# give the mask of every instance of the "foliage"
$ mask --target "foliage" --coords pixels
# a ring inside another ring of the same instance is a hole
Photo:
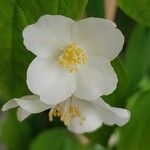
[[[46,150],[50,149],[59,150],[104,150],[108,149],[108,145],[111,135],[117,130],[119,134],[119,139],[118,144],[114,145],[114,149],[121,150],[148,150],[150,147],[149,138],[150,140],[150,108],[149,110],[150,104],[150,21],[149,17],[150,13],[150,0],[117,0],[117,4],[119,7],[117,14],[116,23],[125,35],[125,44],[122,52],[119,57],[112,62],[112,65],[116,72],[119,79],[117,89],[112,94],[103,97],[107,102],[113,106],[128,108],[131,112],[131,121],[125,126],[120,128],[116,126],[111,127],[105,126],[92,133],[85,134],[85,136],[90,142],[87,144],[83,144],[79,138],[65,129],[63,125],[56,119],[53,123],[49,123],[47,119],[47,112],[29,117],[26,121],[19,123],[16,118],[16,112],[12,111],[2,114],[0,118],[0,141],[5,145],[8,150]],[[0,106],[1,106],[12,97],[20,97],[30,93],[26,85],[26,71],[29,64],[35,56],[28,51],[26,49],[23,44],[22,31],[28,25],[36,22],[39,17],[45,14],[59,14],[70,17],[75,20],[88,16],[89,17],[104,17],[104,0],[0,0],[0,80]]]
[[[7,145],[7,149],[14,150],[20,150],[18,149],[26,150],[28,148],[28,144],[30,143],[32,135],[32,130],[29,124],[25,121],[21,123],[19,123],[15,116],[17,115],[13,112],[13,113],[8,115],[5,119],[5,120],[2,121],[0,127],[0,138],[4,143],[5,144]]]
[[[135,89],[142,78],[147,71],[150,65],[150,30],[149,28],[145,28],[141,26],[137,25],[139,26],[136,26],[132,34],[128,43],[127,50],[127,55],[126,60],[127,58],[126,64],[127,66],[130,83],[130,90]]]
[[[133,98],[128,106],[131,112],[132,116],[132,117],[129,123],[121,129],[119,130],[120,132],[120,141],[118,145],[118,150],[126,150],[126,148],[129,150],[142,150],[140,149],[148,150],[149,148],[150,130],[149,125],[150,127],[150,108],[149,110],[150,102],[150,90],[142,93],[135,99]],[[129,139],[130,136],[130,141]]]
[[[149,17],[150,11],[150,1],[148,0],[141,0],[143,1],[139,0],[117,0],[118,2],[119,7],[126,13],[136,21],[142,25],[149,27],[150,27],[150,21]]]
[[[44,150],[42,149],[46,150],[50,150],[48,149],[55,150],[61,150],[59,149],[66,150],[71,150],[69,149],[76,150],[82,150],[86,148],[86,147],[79,142],[76,137],[67,131],[63,129],[59,128],[54,128],[56,129],[47,130],[42,133],[35,139],[31,145],[30,150]],[[52,144],[55,143],[56,140],[57,142],[57,144]]]

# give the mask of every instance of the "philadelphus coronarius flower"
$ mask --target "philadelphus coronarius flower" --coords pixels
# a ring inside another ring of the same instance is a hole
[[[113,22],[106,20],[98,18],[89,18],[81,20],[76,22],[69,18],[63,16],[55,15],[45,15],[40,18],[35,24],[30,25],[25,28],[23,32],[24,44],[28,50],[34,53],[37,57],[33,60],[28,69],[27,74],[27,84],[32,93],[39,95],[41,99],[44,103],[51,104],[56,104],[67,99],[72,95],[78,98],[89,100],[94,100],[103,95],[107,95],[111,93],[115,90],[117,83],[117,77],[112,67],[111,66],[110,61],[112,60],[118,55],[122,48],[124,40],[122,33],[118,30]]]
[[[73,132],[77,133],[81,133],[93,131],[95,130],[102,125],[102,123],[109,125],[117,124],[117,125],[121,126],[128,122],[129,118],[130,118],[130,114],[127,110],[119,108],[111,107],[107,104],[101,99],[89,101],[81,99],[76,98],[72,96],[66,100],[55,105],[51,105],[43,103],[40,99],[40,97],[35,95],[30,95],[32,96],[27,96],[23,97],[20,99],[14,99],[8,102],[4,105],[2,110],[5,111],[13,108],[18,107],[18,110],[17,115],[19,120],[21,121],[28,117],[30,114],[35,113],[39,113],[45,110],[50,109],[49,116],[49,120],[52,121],[54,116],[60,117],[60,120],[64,122],[65,125],[67,125],[68,129]]]
[[[32,52],[37,56],[30,65],[27,72],[27,84],[32,93],[36,95],[22,97],[21,99],[16,98],[6,103],[3,107],[3,111],[17,107],[18,107],[18,119],[23,120],[33,113],[39,113],[50,108],[49,119],[51,122],[55,116],[59,117],[70,130],[77,133],[89,132],[95,130],[104,123],[108,125],[116,124],[121,126],[128,122],[130,114],[127,110],[119,108],[112,107],[107,104],[99,97],[103,95],[107,95],[111,93],[115,90],[117,83],[117,77],[110,63],[118,55],[122,48],[124,40],[122,33],[118,30],[113,22],[98,18],[88,18],[76,22],[69,18],[58,16],[44,15],[36,23],[25,28],[23,32],[24,44],[28,50]]]

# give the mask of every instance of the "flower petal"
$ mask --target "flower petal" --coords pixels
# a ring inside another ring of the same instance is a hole
[[[18,105],[16,102],[15,98],[11,100],[4,104],[2,108],[2,111],[6,111],[10,109],[12,109],[19,106]]]
[[[95,57],[90,59],[88,65],[84,65],[76,75],[77,79],[77,87],[75,92],[74,95],[76,97],[89,100],[93,100],[98,99],[98,97],[103,95],[107,95],[113,92],[116,88],[118,79],[117,78],[116,74],[111,66],[110,62],[102,58],[98,57]]]
[[[57,54],[57,51],[67,45],[71,43],[71,29],[74,22],[72,19],[62,16],[58,15],[45,15],[41,17],[40,17],[38,21],[35,24],[27,26],[24,30],[23,32],[24,44],[28,50],[41,57],[49,57]]]
[[[98,111],[94,108],[96,107],[89,102],[89,101],[78,99],[74,97],[72,100],[72,102],[76,103],[76,104],[79,108],[79,110],[82,116],[85,117],[85,120],[81,125],[80,120],[81,122],[80,118],[75,118],[71,119],[71,120],[68,126],[68,129],[73,132],[78,133],[90,132],[95,130],[101,126],[102,125],[102,121],[100,117],[99,116]]]
[[[39,96],[32,95],[34,96],[27,96],[23,97],[20,99],[16,99],[16,101],[20,107],[24,109],[26,111],[32,113],[39,113],[44,111],[52,107],[52,105],[50,105],[46,104],[41,101]]]
[[[64,69],[60,67],[59,66],[55,60],[44,58],[40,58],[36,57],[30,65],[27,72],[27,84],[30,90],[35,94],[40,95],[41,100],[45,103],[50,104],[55,104],[64,100],[71,96],[71,94],[75,91],[76,87],[75,78],[73,74],[69,73]]]
[[[117,29],[115,24],[112,22],[104,19],[98,18],[88,18],[86,19],[85,19],[78,21],[74,27],[73,34],[72,36],[74,41],[78,46],[87,51],[89,55],[93,55],[97,56],[98,55],[102,57],[104,57],[110,60],[112,60],[116,57],[117,57],[120,52],[122,49],[124,41],[124,37],[119,29]]]
[[[35,95],[28,95],[30,96],[25,96],[21,98],[16,98],[9,101],[3,106],[2,110],[4,111],[17,107],[22,107],[20,108],[27,112],[30,113],[39,113],[52,107],[51,105],[48,105],[40,101],[40,97]],[[20,109],[19,111],[21,111]]]
[[[19,107],[17,111],[17,117],[19,121],[23,121],[24,120],[32,114],[26,111],[20,107]]]
[[[112,107],[110,106],[101,99],[94,101],[91,102],[95,105],[95,106],[99,112],[100,115],[102,119],[105,124],[110,125],[117,124],[118,126],[122,126],[128,122],[130,118],[130,112],[128,110],[120,108]]]

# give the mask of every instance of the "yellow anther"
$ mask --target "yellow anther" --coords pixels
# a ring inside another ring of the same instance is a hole
[[[53,120],[53,116],[56,117],[60,117],[60,120],[64,122],[65,125],[68,125],[71,119],[79,117],[77,118],[80,118],[80,125],[82,125],[85,120],[86,120],[84,115],[83,117],[79,111],[79,109],[75,106],[70,105],[67,109],[64,109],[64,105],[57,105],[57,106],[51,109],[49,113],[49,120],[51,121]]]
[[[79,69],[79,65],[82,64],[86,64],[88,59],[87,55],[84,50],[81,50],[83,49],[77,47],[75,44],[70,44],[72,45],[68,45],[65,49],[63,53],[58,57],[58,64],[67,69],[69,69],[67,70],[71,73],[77,72]]]

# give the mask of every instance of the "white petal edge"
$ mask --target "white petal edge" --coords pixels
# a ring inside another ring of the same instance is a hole
[[[99,99],[95,101],[91,101],[91,103],[93,103],[97,109],[101,118],[102,118],[103,122],[108,125],[112,125],[117,124],[115,125],[121,126],[125,125],[129,120],[130,119],[130,115],[131,115],[129,111],[125,109],[114,107],[112,107],[106,103],[100,98],[101,99]]]
[[[73,95],[76,97],[83,99],[89,100],[93,100],[97,99],[101,96],[104,95],[108,95],[110,94],[116,89],[118,80],[115,72],[110,63],[107,59],[100,57],[91,57],[87,65],[82,66],[78,73],[76,73],[76,77],[77,87],[75,92]]]
[[[17,109],[17,117],[19,121],[23,121],[24,120],[32,114],[26,111],[20,107]]]
[[[75,21],[72,20],[72,19],[59,15],[43,15],[45,16],[41,16],[37,22],[37,23],[27,26],[23,31],[24,45],[25,45],[27,49],[34,53],[36,55],[42,57],[50,57],[56,55],[58,51],[59,50],[72,42],[71,37],[72,39],[71,30],[73,25]]]
[[[78,46],[87,51],[89,55],[92,55],[96,56],[98,55],[102,57],[105,57],[111,61],[112,60],[117,57],[120,52],[122,49],[124,41],[124,37],[120,30],[116,28],[116,24],[111,21],[105,19],[97,18],[88,18],[80,20],[74,25],[74,27],[72,33],[73,40]]]
[[[72,132],[74,132],[78,134],[81,134],[86,132],[90,132],[95,130],[99,128],[102,124],[103,123],[107,125],[113,125],[115,124],[119,126],[123,126],[124,125],[129,121],[130,117],[130,113],[128,110],[120,108],[112,107],[105,102],[100,98],[99,100],[91,101],[80,99],[73,97],[72,101],[70,102],[74,105],[72,106],[77,105],[79,109],[82,116],[86,116],[86,122],[81,125],[80,124],[80,120],[79,118],[75,118],[71,120],[69,126],[68,124],[68,129]]]
[[[6,111],[10,109],[12,109],[18,107],[18,105],[15,100],[16,99],[13,99],[9,101],[3,105],[2,110],[2,111]]]
[[[19,107],[23,110],[29,113],[39,113],[52,107],[52,105],[48,105],[40,101],[40,97],[36,95],[28,95],[30,96],[25,96],[21,98],[16,98],[9,101],[3,106],[2,111],[6,111],[13,108],[18,107]],[[20,109],[19,111],[21,111]]]
[[[71,119],[69,126],[68,124],[68,129],[73,132],[80,134],[82,133],[94,131],[99,128],[102,124],[103,123],[101,118],[98,113],[98,111],[96,110],[94,105],[88,101],[79,99],[74,97],[72,103],[75,103],[78,107],[81,114],[81,115],[86,117],[86,121],[81,125],[80,123],[80,119],[78,118]]]
[[[74,74],[70,73],[69,73],[63,68],[59,67],[59,66],[55,60],[46,58],[42,58],[36,57],[32,62],[29,67],[27,73],[27,84],[29,89],[35,94],[40,95],[41,99],[44,103],[51,104],[56,104],[67,99],[68,98],[72,95],[76,88],[76,83]]]

